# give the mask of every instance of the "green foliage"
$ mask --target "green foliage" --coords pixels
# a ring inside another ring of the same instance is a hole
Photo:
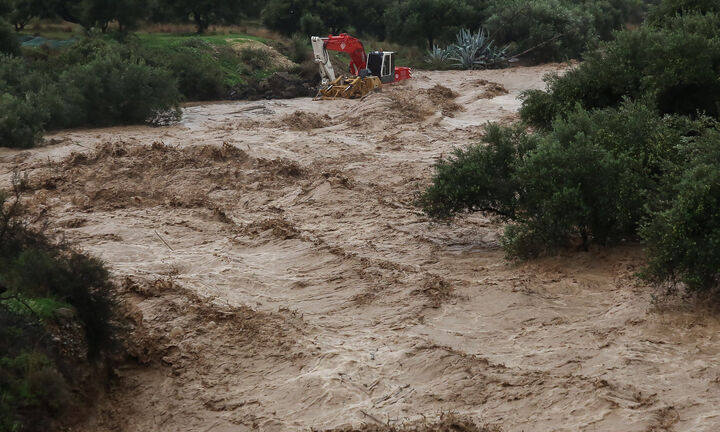
[[[495,1],[490,8],[491,15],[485,25],[497,40],[503,43],[513,43],[509,52],[519,52],[533,48],[532,55],[536,61],[555,61],[578,57],[588,43],[594,43],[596,39],[593,23],[593,16],[579,5],[561,0],[550,0],[532,1],[513,0],[509,1]]]
[[[107,125],[121,123],[141,123],[149,120],[161,113],[174,112],[181,96],[177,89],[175,78],[165,69],[149,65],[127,46],[97,38],[89,38],[43,60],[30,64],[23,59],[0,56],[0,87],[5,90],[0,96],[0,145],[10,147],[29,147],[37,143],[45,129],[70,127],[86,125]]]
[[[245,47],[240,50],[240,58],[245,66],[251,71],[267,69],[271,67],[272,63],[269,52],[261,48]]]
[[[119,24],[120,30],[123,31],[136,26],[139,20],[145,17],[147,12],[147,2],[140,0],[82,0],[71,3],[71,9],[82,25],[86,28],[98,28],[105,32],[110,22],[115,21]]]
[[[529,52],[529,56],[536,61],[556,61],[579,57],[588,45],[592,46],[600,39],[609,39],[613,31],[619,29],[634,17],[638,16],[641,8],[641,1],[635,0],[571,1],[567,0],[537,0],[533,1],[515,0],[494,0],[490,5],[487,12],[489,17],[484,24],[494,39],[503,44],[510,44],[509,53]]]
[[[391,40],[420,46],[433,47],[437,41],[451,41],[460,27],[476,27],[481,21],[482,11],[476,7],[468,0],[406,0],[408,1],[397,2],[388,7],[384,15],[387,35]]]
[[[289,43],[280,46],[281,52],[292,61],[295,63],[300,64],[308,60],[312,60],[312,48],[307,37],[296,36],[290,39]]]
[[[605,244],[635,235],[639,222],[645,214],[645,204],[654,194],[669,162],[674,158],[675,146],[680,134],[669,119],[663,119],[643,104],[627,103],[616,109],[589,111],[577,109],[564,120],[557,120],[538,148],[521,161],[516,173],[520,212],[504,238],[504,243],[510,256],[524,258],[540,253],[547,253],[577,241],[586,249],[590,243]]]
[[[483,29],[479,29],[476,34],[462,27],[456,36],[456,42],[448,46],[447,51],[449,54],[448,59],[455,62],[455,66],[461,69],[474,69],[500,66],[506,59],[506,54],[507,48],[499,47],[495,43]]]
[[[11,312],[20,315],[24,315],[30,318],[36,317],[45,320],[49,320],[53,318],[57,310],[63,308],[72,309],[71,305],[51,297],[43,298],[26,298],[19,296],[16,298],[11,298],[6,301],[4,306]]]
[[[60,117],[60,122],[50,121],[51,127],[68,127],[84,125],[108,125],[120,123],[141,123],[177,104],[180,98],[175,81],[168,71],[150,66],[141,62],[129,62],[118,56],[109,55],[105,57],[92,60],[85,64],[76,65],[61,73],[58,79],[58,87],[65,100],[67,115]]]
[[[62,412],[70,397],[70,389],[64,378],[55,368],[50,360],[43,354],[39,352],[26,352],[16,356],[0,355],[0,430],[14,431],[29,430],[41,430],[48,427],[50,418]]]
[[[18,56],[21,54],[19,42],[15,33],[7,22],[0,18],[0,55],[6,54],[9,55]]]
[[[0,96],[0,145],[7,147],[17,147],[24,148],[33,146],[41,136],[44,124],[48,119],[49,113],[36,92],[44,88],[42,75],[31,71],[24,60],[18,57],[11,57],[0,55],[0,89],[4,89]]]
[[[648,15],[648,21],[651,23],[660,24],[679,15],[696,12],[703,13],[713,12],[717,13],[720,12],[720,3],[715,0],[661,0],[659,4],[651,8]]]
[[[511,127],[489,126],[483,143],[456,152],[453,157],[438,163],[432,185],[425,192],[419,201],[425,212],[436,218],[448,218],[457,212],[482,210],[512,220],[503,238],[503,243],[509,256],[523,258],[554,251],[571,243],[587,248],[591,243],[604,244],[635,236],[641,220],[647,214],[646,203],[661,195],[660,186],[666,174],[680,161],[677,151],[677,144],[699,127],[696,123],[676,118],[662,117],[643,103],[624,102],[619,108],[588,111],[579,107],[565,118],[556,120],[549,132],[528,134],[521,125]]]
[[[170,71],[177,79],[179,90],[188,100],[208,100],[223,97],[226,92],[224,82],[225,74],[220,64],[213,56],[213,46],[201,40],[191,39],[181,45],[164,49],[149,49],[145,56],[149,61]]]
[[[561,77],[551,75],[548,79],[546,92],[532,91],[525,94],[525,99],[521,113],[523,119],[535,125],[547,128],[554,117],[571,111],[577,102],[586,108],[598,108],[616,106],[625,98],[650,100],[661,113],[692,115],[703,112],[716,118],[720,116],[720,82],[717,78],[720,71],[720,17],[716,14],[694,15],[673,18],[662,27],[644,26],[636,31],[618,33],[616,39],[603,45],[601,49],[588,54],[584,62]]]
[[[426,63],[427,63],[434,69],[441,69],[448,65],[450,54],[446,48],[442,48],[437,45],[433,45],[431,49],[427,51],[425,58]]]
[[[684,151],[688,154],[688,162],[673,175],[667,178],[667,188],[673,192],[672,199],[663,202],[663,208],[656,212],[641,229],[641,234],[647,243],[650,261],[644,275],[649,279],[657,282],[673,284],[683,283],[692,291],[707,291],[717,288],[720,275],[720,134],[716,127],[702,135]]]
[[[32,9],[33,9],[32,5],[34,2],[26,0],[0,0],[0,16],[4,17],[8,22],[14,26],[15,30],[19,30],[23,29],[30,19],[36,15]]]
[[[269,50],[247,42],[254,41],[270,44],[271,42],[262,38],[243,35],[198,35],[186,36],[155,34],[144,34],[137,37],[137,56],[144,58],[150,65],[169,70],[177,79],[180,91],[187,100],[204,100],[228,97],[239,87],[246,85],[249,81],[256,81],[269,75],[280,68],[270,54]],[[294,60],[305,61],[310,53],[309,38],[296,38],[285,44],[279,44],[278,48]]]
[[[18,98],[9,94],[4,94],[0,96],[0,146],[25,148],[34,146],[37,141],[41,138],[44,124],[47,119],[47,113],[35,103],[28,100]]]
[[[347,30],[351,19],[350,11],[347,2],[339,0],[326,0],[322,2],[311,0],[269,0],[262,12],[263,23],[268,27],[289,36],[301,31],[307,38],[311,35],[321,35],[325,32],[335,34]]]
[[[299,24],[299,29],[300,33],[304,34],[313,35],[323,34],[326,30],[326,26],[322,19],[318,16],[307,11],[300,19]]]
[[[522,126],[504,127],[494,124],[487,124],[486,133],[480,144],[471,146],[465,150],[459,149],[455,150],[452,156],[439,162],[435,167],[433,182],[420,197],[417,202],[429,216],[436,218],[448,219],[458,212],[467,211],[485,211],[511,219],[515,217],[517,206],[515,192],[519,187],[515,178],[517,161],[522,160],[528,152],[537,147],[539,137],[527,134]]]
[[[161,11],[155,14],[161,16],[167,20],[175,20],[183,22],[192,22],[196,27],[198,33],[204,33],[211,25],[222,24],[236,24],[240,18],[244,17],[246,11],[252,11],[254,6],[256,8],[257,1],[241,2],[230,0],[158,0],[153,7],[156,11]]]

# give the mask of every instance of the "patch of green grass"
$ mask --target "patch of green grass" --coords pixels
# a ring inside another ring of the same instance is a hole
[[[269,76],[275,69],[268,67],[259,68],[250,66],[247,58],[243,57],[242,50],[238,51],[236,45],[253,41],[270,45],[273,41],[260,37],[238,34],[197,35],[162,33],[138,33],[137,38],[143,47],[162,52],[170,52],[180,47],[195,46],[197,54],[209,61],[216,64],[223,70],[223,84],[229,88],[246,83],[250,80],[258,80]],[[204,49],[198,42],[203,42],[207,44]]]
[[[50,297],[28,298],[18,297],[9,299],[4,302],[6,307],[13,312],[24,316],[33,315],[44,320],[51,318],[58,309],[63,308],[74,309],[71,305],[67,303]]]

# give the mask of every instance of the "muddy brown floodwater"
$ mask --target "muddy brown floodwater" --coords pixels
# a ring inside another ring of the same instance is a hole
[[[412,205],[414,194],[429,182],[434,161],[481,136],[486,121],[510,122],[517,118],[521,90],[543,87],[542,75],[563,68],[562,64],[494,71],[458,72],[417,72],[414,81],[387,88],[360,101],[313,101],[306,99],[218,103],[185,107],[182,124],[162,128],[128,127],[60,132],[47,137],[51,145],[29,151],[1,151],[2,183],[7,186],[12,169],[28,172],[31,184],[27,203],[49,215],[50,227],[78,247],[105,260],[116,278],[133,330],[127,346],[137,360],[120,368],[117,382],[78,431],[299,431],[331,429],[379,421],[398,424],[451,411],[509,431],[720,431],[720,322],[713,315],[682,308],[658,308],[651,300],[652,290],[633,277],[642,264],[642,252],[636,245],[569,255],[518,264],[505,262],[497,241],[502,224],[482,214],[461,217],[451,225],[434,224]]]

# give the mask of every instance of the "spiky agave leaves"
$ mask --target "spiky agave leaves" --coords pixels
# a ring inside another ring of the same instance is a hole
[[[467,29],[463,28],[456,34],[456,43],[450,45],[446,51],[449,53],[448,60],[455,61],[454,65],[462,69],[472,69],[483,68],[501,63],[506,57],[507,47],[498,47],[490,37],[488,33],[481,28],[475,34]]]
[[[425,62],[433,68],[439,68],[446,69],[449,65],[449,59],[450,53],[448,49],[444,49],[434,43],[432,49],[428,50],[425,57]]]

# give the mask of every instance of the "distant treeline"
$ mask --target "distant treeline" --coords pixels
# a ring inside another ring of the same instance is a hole
[[[349,32],[365,37],[431,48],[436,43],[451,42],[460,27],[475,29],[481,26],[489,30],[499,43],[514,43],[520,47],[528,47],[539,44],[547,45],[561,55],[579,55],[584,45],[596,39],[607,39],[613,30],[621,28],[628,22],[639,22],[648,1],[638,0],[343,0],[122,0],[0,0],[0,14],[18,30],[22,29],[34,18],[57,18],[89,28],[96,28],[106,31],[112,25],[121,31],[130,30],[145,22],[166,23],[194,23],[198,32],[203,32],[213,25],[232,25],[248,20],[260,21],[269,28],[285,35],[301,34],[305,35]]]

